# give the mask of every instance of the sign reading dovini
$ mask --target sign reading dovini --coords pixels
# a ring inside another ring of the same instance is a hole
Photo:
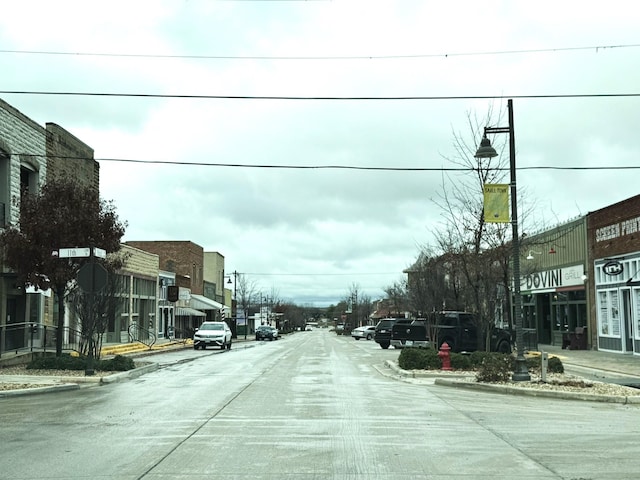
[[[521,279],[521,289],[529,291],[553,289],[557,288],[584,285],[584,268],[582,264],[569,267],[561,268],[534,273],[527,275]]]

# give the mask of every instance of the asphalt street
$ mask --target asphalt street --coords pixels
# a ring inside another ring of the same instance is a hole
[[[0,434],[6,447],[0,451],[1,478],[12,479],[186,479],[223,478],[298,479],[506,478],[567,479],[633,479],[640,477],[640,459],[636,452],[638,406],[511,396],[441,387],[431,382],[409,384],[381,375],[376,367],[398,356],[398,351],[380,349],[375,343],[339,337],[324,330],[294,334],[276,342],[252,342],[245,348],[238,343],[230,352],[182,350],[153,355],[154,369],[138,377],[77,390],[0,399]]]

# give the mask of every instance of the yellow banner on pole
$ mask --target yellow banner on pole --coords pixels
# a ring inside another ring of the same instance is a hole
[[[488,223],[510,223],[509,200],[509,184],[484,184],[484,220]]]

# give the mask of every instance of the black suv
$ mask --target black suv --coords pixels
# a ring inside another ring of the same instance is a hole
[[[255,333],[255,337],[256,341],[263,340],[268,340],[270,341],[277,340],[277,336],[274,328],[268,325],[262,325],[257,327]]]
[[[374,341],[380,345],[383,349],[387,349],[390,345],[391,339],[392,328],[398,319],[394,318],[386,318],[380,320],[377,324],[375,328],[374,337]]]

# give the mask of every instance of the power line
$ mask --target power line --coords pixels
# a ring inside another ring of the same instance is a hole
[[[114,162],[163,165],[195,166],[237,168],[272,169],[313,170],[350,170],[373,171],[426,172],[477,172],[479,168],[467,167],[397,167],[375,166],[335,165],[296,165],[221,163],[175,161],[107,158],[95,158],[75,156],[51,155],[47,154],[48,158],[71,160],[94,160],[100,162]],[[575,166],[518,166],[517,170],[557,170],[574,171],[621,170],[640,170],[640,165]],[[509,171],[510,167],[494,167],[493,171]],[[32,153],[16,153],[16,155],[31,156],[40,156]]]
[[[640,47],[640,44],[620,44],[618,45],[600,45],[529,49],[459,52],[424,54],[361,55],[343,56],[322,55],[318,56],[268,56],[252,55],[246,56],[224,55],[196,55],[129,53],[90,52],[76,52],[33,50],[17,50],[1,49],[0,53],[5,54],[36,55],[63,56],[109,57],[132,58],[205,60],[235,60],[239,61],[248,60],[254,61],[258,60],[273,61],[321,61],[344,60],[394,60],[440,58],[484,56],[516,55],[584,51],[593,51],[597,53],[603,50],[623,49]]]
[[[257,96],[235,95],[198,95],[176,94],[152,94],[130,93],[84,92],[58,91],[34,91],[0,90],[0,94],[11,95],[76,96],[115,97],[155,98],[227,100],[261,100],[324,101],[390,101],[425,100],[429,101],[442,100],[481,100],[528,99],[558,99],[589,98],[611,98],[640,97],[640,93],[633,92],[619,93],[554,94],[514,95],[458,95],[436,96]]]

